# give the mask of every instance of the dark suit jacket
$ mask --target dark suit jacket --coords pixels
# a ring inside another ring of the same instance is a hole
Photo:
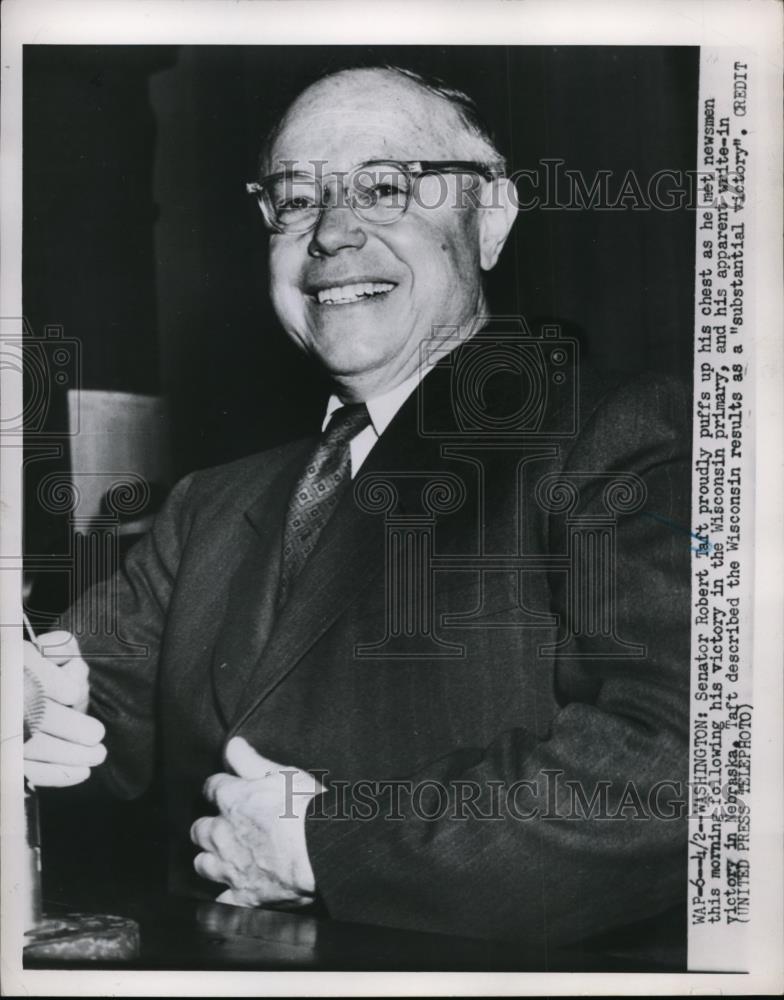
[[[372,451],[354,485],[377,473],[395,485],[398,497],[385,515],[350,490],[345,494],[279,616],[274,611],[284,505],[313,441],[298,441],[226,466],[191,474],[175,487],[152,532],[132,550],[117,585],[116,635],[79,634],[91,670],[92,711],[106,723],[109,755],[98,776],[116,795],[138,796],[162,767],[169,813],[171,886],[180,891],[217,893],[193,874],[189,825],[207,810],[200,792],[205,776],[225,769],[221,753],[229,737],[239,733],[268,758],[320,773],[329,791],[312,802],[307,821],[308,848],[321,899],[333,918],[521,941],[547,949],[640,921],[685,903],[686,819],[667,818],[669,785],[650,814],[657,783],[686,780],[689,715],[690,396],[676,380],[645,377],[623,383],[583,376],[577,434],[560,438],[573,417],[558,393],[548,400],[536,433],[512,433],[494,443],[472,435],[458,412],[451,364],[438,366],[402,408]],[[411,527],[422,507],[422,485],[446,472],[464,485],[464,497],[433,519],[434,618],[442,648],[427,642],[403,658],[355,655],[384,638],[390,604],[387,541],[390,516]],[[566,624],[592,609],[571,608],[565,562],[575,516],[603,528],[608,470],[639,476],[648,491],[642,509],[616,518],[614,602],[617,636],[638,647],[617,646],[615,656],[574,657],[601,649],[593,635],[564,644]],[[543,478],[560,472],[577,484],[576,506],[543,503]],[[606,783],[605,818],[575,819],[576,784],[588,799]],[[521,571],[498,560],[482,575],[466,556],[544,555]],[[395,808],[369,804],[369,782],[401,778]],[[494,386],[498,414],[515,411],[514,390]],[[448,809],[461,794],[475,802],[455,820]],[[509,807],[508,787],[520,781],[517,796]]]

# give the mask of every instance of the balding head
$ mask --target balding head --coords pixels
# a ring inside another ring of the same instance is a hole
[[[309,135],[309,141],[316,141],[339,131],[342,135],[354,125],[364,133],[369,154],[362,159],[393,157],[397,159],[443,158],[477,161],[504,171],[504,158],[495,146],[476,106],[467,94],[398,67],[384,66],[341,70],[322,78],[304,90],[289,107],[266,141],[262,153],[262,173],[269,173],[279,168],[280,137],[290,139],[292,130]],[[403,155],[399,140],[399,132],[407,133],[407,153]],[[286,153],[293,148],[287,142]]]

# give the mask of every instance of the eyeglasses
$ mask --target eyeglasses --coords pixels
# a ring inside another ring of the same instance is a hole
[[[360,164],[347,173],[330,175],[344,179],[336,187],[338,194],[333,207],[348,205],[359,219],[369,223],[387,225],[400,219],[409,208],[417,182],[426,175],[465,174],[492,180],[502,175],[501,171],[489,165],[471,161],[409,161],[405,162],[374,160]],[[304,233],[316,227],[329,202],[322,176],[301,171],[287,171],[269,175],[258,182],[245,184],[247,192],[255,196],[268,229],[275,233]],[[429,203],[426,207],[436,207]]]

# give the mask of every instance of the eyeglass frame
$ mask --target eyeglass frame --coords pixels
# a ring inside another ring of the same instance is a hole
[[[426,160],[400,161],[381,159],[375,159],[361,163],[346,172],[338,172],[331,175],[345,178],[341,186],[342,190],[351,190],[351,182],[356,174],[366,168],[383,165],[402,169],[408,175],[411,182],[402,211],[394,218],[384,221],[367,219],[360,215],[350,193],[346,201],[354,214],[361,221],[374,225],[390,225],[400,220],[408,211],[413,193],[414,182],[425,176],[449,174],[474,174],[489,182],[505,176],[503,170],[477,161],[455,160]],[[267,188],[272,182],[295,175],[297,171],[282,171],[263,177],[259,182],[246,182],[246,192],[255,196],[266,226],[271,233],[301,235],[313,230],[318,226],[326,206],[322,203],[311,225],[304,229],[287,229],[275,223],[264,201]],[[316,177],[319,182],[323,179]]]

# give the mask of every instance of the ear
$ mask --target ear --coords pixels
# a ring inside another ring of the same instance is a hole
[[[480,263],[483,270],[488,271],[494,267],[510,232],[518,211],[518,206],[513,180],[503,177],[489,182],[483,190],[479,214]]]

